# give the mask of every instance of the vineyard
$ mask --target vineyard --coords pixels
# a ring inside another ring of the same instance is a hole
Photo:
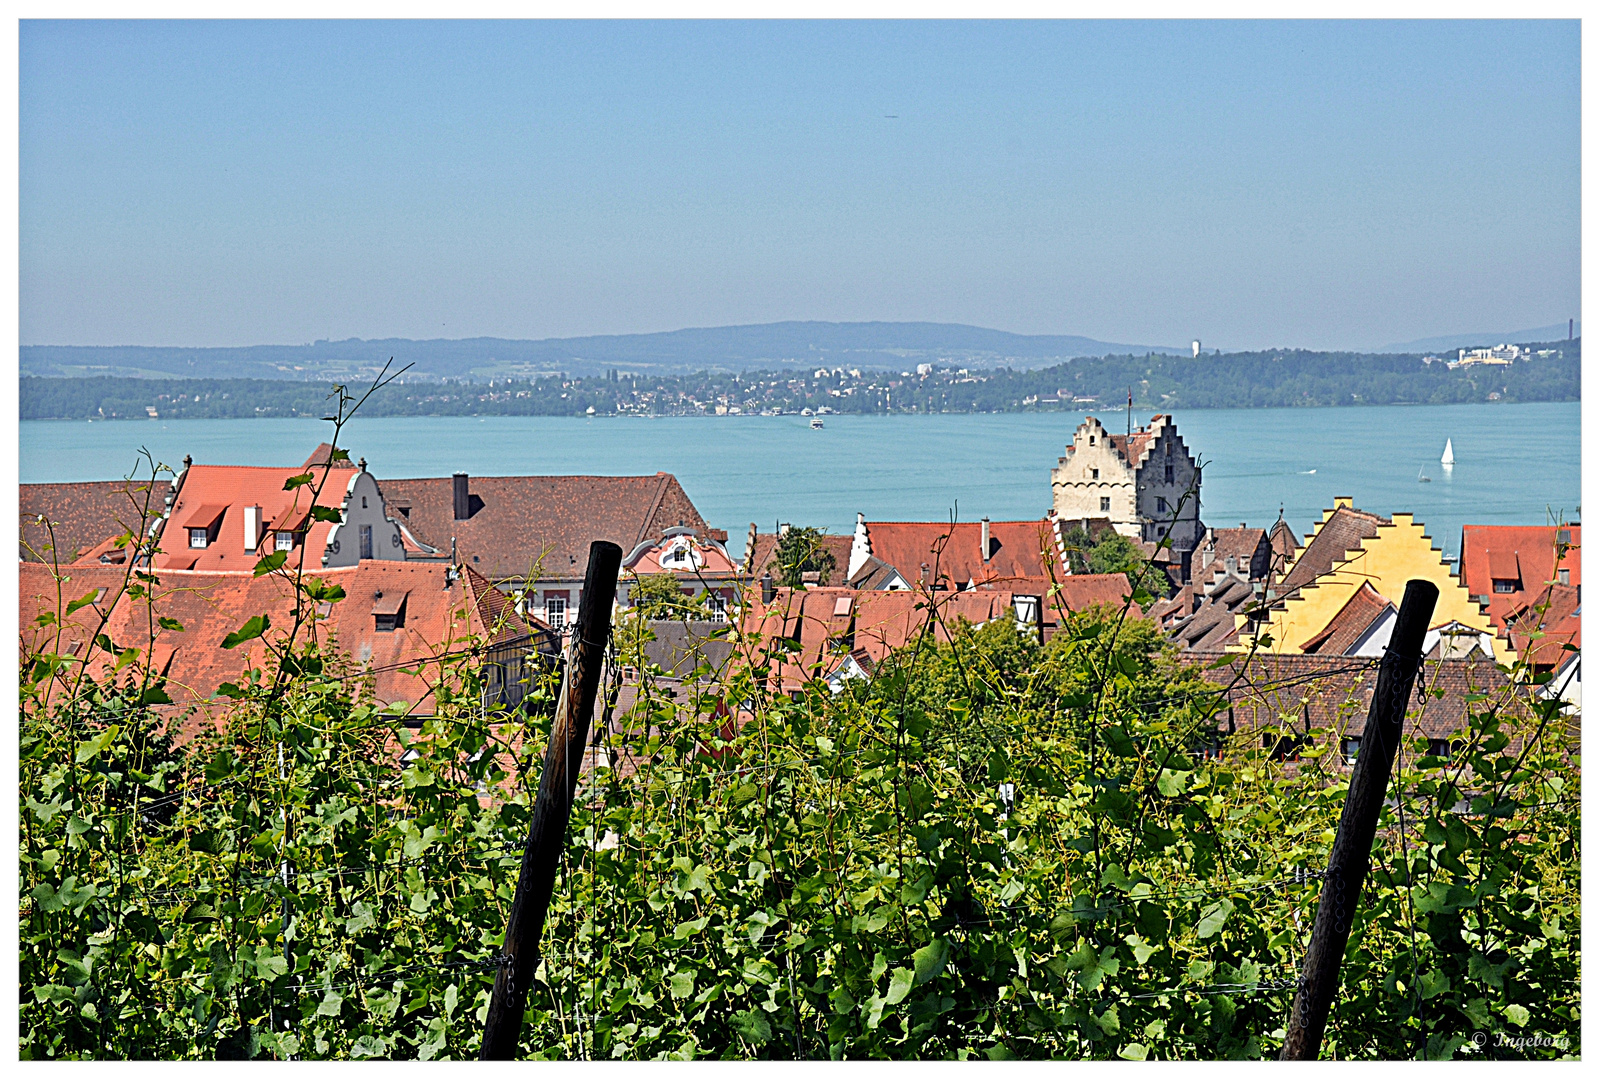
[[[625,614],[610,639],[598,710],[520,1029],[519,1055],[545,1059],[1224,1059],[1279,1054],[1350,777],[1338,764],[1341,730],[1282,728],[1303,745],[1295,761],[1280,760],[1260,736],[1223,725],[1227,690],[1125,607],[1061,613],[1060,631],[1043,643],[1008,621],[949,626],[930,592],[920,635],[863,679],[786,693],[772,676],[797,643],[727,626],[733,661],[669,678],[646,661],[650,624]],[[253,619],[221,645],[260,638],[272,660],[217,689],[212,718],[190,739],[151,654],[168,587],[130,558],[122,589],[148,612],[146,641],[112,641],[95,618],[118,598],[74,593],[70,569],[58,569],[60,604],[23,627],[20,714],[20,1053],[25,1059],[461,1059],[479,1055],[561,676],[551,670],[516,712],[486,706],[481,639],[454,640],[418,663],[434,703],[424,719],[372,702],[369,677],[319,631],[315,611],[345,601],[339,590],[269,556],[258,566],[297,598],[290,626]],[[1396,765],[1321,1052],[1334,1059],[1546,1058],[1580,1055],[1579,767],[1568,720],[1519,665],[1503,690],[1473,694],[1449,750],[1411,739]],[[1438,695],[1422,665],[1413,714]]]

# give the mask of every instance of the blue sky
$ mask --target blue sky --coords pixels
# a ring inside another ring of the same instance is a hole
[[[1138,343],[1361,348],[1436,334],[1524,329],[1579,313],[1579,36],[1577,22],[1329,23],[303,23],[23,22],[20,37],[20,310],[22,343],[228,345],[350,337],[549,337],[793,319],[946,321]]]

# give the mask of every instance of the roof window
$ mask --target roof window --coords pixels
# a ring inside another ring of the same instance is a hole
[[[375,593],[373,612],[377,632],[391,632],[405,626],[406,603],[409,593],[400,591],[393,592],[387,595],[380,591]]]

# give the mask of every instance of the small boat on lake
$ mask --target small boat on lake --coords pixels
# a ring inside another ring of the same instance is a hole
[[[1442,466],[1446,468],[1452,468],[1455,462],[1451,440],[1448,437],[1441,459]]]
[[[1425,467],[1419,469],[1419,475],[1417,479],[1419,483],[1427,483],[1431,482],[1431,479],[1425,475]]]
[[[819,430],[824,428],[824,420],[819,416],[814,416],[810,422],[810,427],[814,430]]]

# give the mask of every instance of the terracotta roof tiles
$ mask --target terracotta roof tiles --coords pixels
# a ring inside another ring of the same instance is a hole
[[[167,479],[154,480],[120,480],[103,482],[28,484],[19,485],[19,513],[22,534],[19,555],[23,561],[69,563],[128,530],[142,535],[140,515],[144,514],[144,529],[163,513],[171,485]],[[41,516],[54,525],[51,530],[37,522]],[[55,548],[50,550],[52,531]]]
[[[460,555],[480,557],[474,568],[493,581],[527,579],[536,569],[542,578],[583,578],[590,544],[597,539],[610,540],[629,552],[642,541],[679,525],[707,533],[709,528],[673,475],[659,472],[653,476],[556,476],[470,477],[471,514],[463,521],[454,518],[453,477],[380,480],[387,512],[420,542],[447,553],[454,537]]]

